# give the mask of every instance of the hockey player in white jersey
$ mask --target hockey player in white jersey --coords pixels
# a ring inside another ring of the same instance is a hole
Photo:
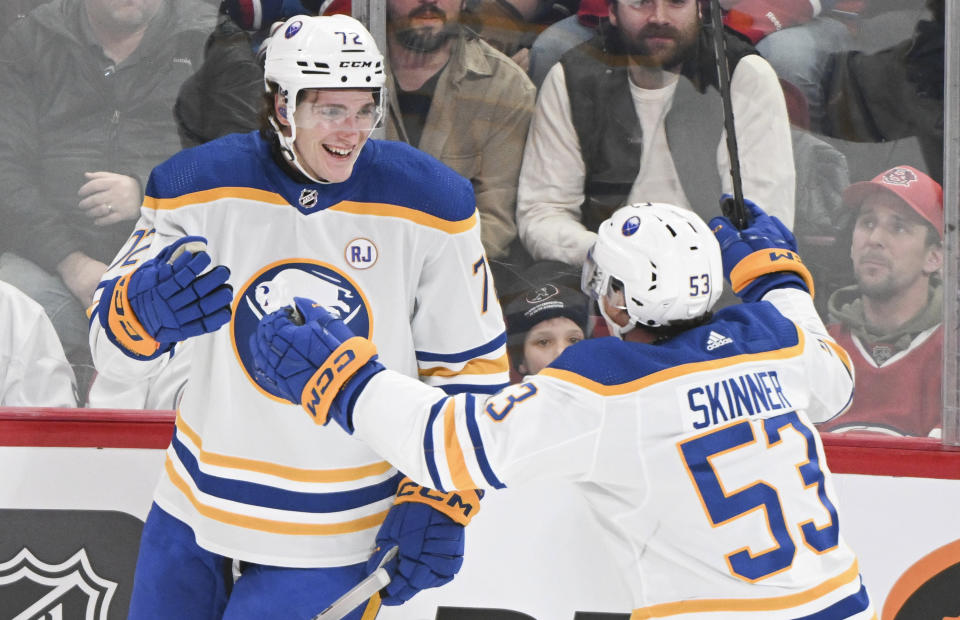
[[[578,482],[610,535],[635,600],[631,618],[756,620],[875,618],[854,554],[842,538],[836,496],[819,437],[812,424],[839,414],[850,402],[854,383],[847,354],[830,338],[812,303],[813,281],[796,253],[795,238],[783,224],[750,203],[751,226],[741,233],[724,217],[710,221],[717,238],[697,215],[674,206],[650,203],[623,207],[602,224],[584,271],[583,289],[595,298],[614,337],[585,340],[568,348],[546,369],[494,395],[448,395],[383,368],[368,348],[325,311],[298,300],[311,319],[298,327],[279,312],[265,318],[257,332],[257,361],[265,387],[303,405],[316,417],[328,416],[422,484],[437,489],[496,489],[550,477]],[[270,353],[277,339],[301,338],[300,332],[313,334],[315,365],[293,382],[288,370],[304,362]],[[712,313],[725,276],[744,303]]]
[[[262,318],[297,296],[314,298],[355,332],[377,344],[381,359],[401,373],[447,392],[496,392],[509,383],[504,327],[480,237],[471,183],[432,158],[404,144],[368,139],[382,115],[384,66],[372,37],[353,17],[291,17],[269,40],[265,62],[266,118],[260,132],[231,135],[178,154],[152,171],[136,231],[101,282],[91,321],[91,345],[98,370],[118,381],[137,382],[154,375],[178,352],[178,343],[190,337],[190,374],[179,406],[175,432],[143,534],[131,603],[130,618],[311,618],[365,577],[391,547],[399,546],[399,556],[386,566],[394,578],[382,594],[383,604],[400,604],[421,589],[451,580],[462,562],[464,526],[478,508],[478,492],[461,492],[439,501],[435,494],[396,497],[403,475],[362,442],[307,418],[288,402],[258,387],[249,340]],[[373,618],[379,605],[375,597],[346,616],[352,620]],[[290,342],[291,351],[310,346],[308,342]],[[455,497],[456,511],[445,503]]]

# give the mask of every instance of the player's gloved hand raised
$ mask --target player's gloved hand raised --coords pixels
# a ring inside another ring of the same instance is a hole
[[[466,525],[479,508],[479,495],[477,491],[443,493],[423,487],[406,478],[400,483],[396,502],[389,512],[376,537],[377,549],[366,566],[372,573],[390,548],[398,546],[398,555],[384,566],[392,580],[381,592],[383,605],[400,605],[423,589],[442,586],[452,580],[462,566]],[[457,501],[447,502],[454,493],[458,495]],[[450,507],[450,502],[461,508],[455,510]]]
[[[757,204],[744,199],[748,214],[749,227],[738,231],[727,217],[714,217],[709,223],[720,245],[724,274],[736,295],[746,302],[758,301],[765,293],[774,288],[791,287],[814,293],[813,279],[797,253],[796,239],[792,233],[777,217],[767,215]]]
[[[111,339],[133,358],[149,359],[169,350],[175,343],[194,336],[215,331],[228,322],[231,316],[232,288],[226,284],[231,271],[225,266],[217,266],[204,273],[212,259],[206,251],[206,239],[198,236],[188,236],[177,240],[132,272],[109,283],[101,296],[99,316]]]
[[[324,425],[332,418],[349,433],[353,433],[352,404],[369,378],[384,368],[377,360],[376,347],[368,340],[355,335],[343,322],[309,299],[296,297],[294,306],[275,311],[262,319],[250,340],[255,369],[255,379],[262,388],[274,395],[304,407],[317,424]]]

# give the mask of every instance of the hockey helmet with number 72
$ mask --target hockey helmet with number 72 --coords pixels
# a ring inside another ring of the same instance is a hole
[[[384,101],[383,91],[385,82],[384,59],[373,37],[360,21],[346,15],[337,14],[328,16],[296,15],[279,24],[265,43],[264,80],[266,91],[271,93],[274,84],[284,100],[285,118],[289,124],[290,136],[285,136],[273,117],[270,121],[281,143],[285,157],[309,177],[297,160],[293,146],[297,131],[294,116],[299,94],[306,89],[329,89],[372,90],[377,107],[374,128],[382,117]]]
[[[664,203],[637,203],[622,207],[600,225],[596,242],[588,254],[582,274],[582,289],[598,301],[602,313],[612,333],[620,338],[635,326],[661,327],[676,321],[696,318],[711,310],[721,295],[723,284],[723,273],[720,247],[708,225],[692,211]],[[604,310],[603,298],[614,308],[625,310],[632,321],[622,328],[612,322]]]

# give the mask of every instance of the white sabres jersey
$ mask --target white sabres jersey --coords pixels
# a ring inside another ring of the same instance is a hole
[[[724,308],[710,322],[657,345],[624,342],[613,338],[586,340],[569,348],[545,370],[490,397],[475,394],[450,397],[389,372],[378,373],[367,385],[353,409],[356,434],[420,483],[438,488],[503,488],[539,479],[560,478],[577,482],[611,539],[607,544],[633,592],[633,618],[712,619],[873,618],[873,610],[861,581],[856,557],[840,536],[836,497],[818,433],[812,425],[844,411],[853,395],[853,375],[847,354],[829,337],[807,293],[787,289],[770,292],[763,302]],[[406,446],[395,441],[398,436],[409,437]],[[402,403],[387,413],[387,403]]]
[[[141,218],[129,242],[104,277],[105,282],[129,272],[181,236],[204,235],[213,263],[228,266],[234,296],[232,321],[220,330],[191,339],[189,376],[177,416],[176,429],[154,500],[165,510],[191,526],[201,547],[229,557],[280,566],[337,566],[365,561],[373,549],[375,535],[391,504],[401,474],[361,441],[334,426],[318,427],[300,407],[271,396],[254,382],[249,340],[262,316],[291,304],[295,295],[312,299],[340,317],[356,334],[372,338],[383,364],[451,393],[467,390],[494,393],[508,383],[504,325],[481,243],[471,184],[429,156],[402,144],[370,140],[364,146],[351,178],[339,184],[304,184],[291,179],[272,159],[269,144],[256,133],[230,136],[181,153],[154,169],[148,184]],[[114,345],[100,315],[91,317],[91,344],[97,369],[115,379],[134,382],[156,374],[170,359],[169,353],[150,360],[131,359]]]

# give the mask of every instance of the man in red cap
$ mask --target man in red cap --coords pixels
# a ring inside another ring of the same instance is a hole
[[[851,256],[857,284],[837,291],[829,298],[830,332],[851,355],[856,371],[855,393],[850,410],[823,425],[820,430],[837,431],[866,430],[904,436],[939,436],[941,424],[941,356],[943,337],[941,318],[943,295],[940,272],[943,262],[943,206],[941,186],[923,172],[909,166],[897,166],[866,182],[854,183],[843,192],[843,204],[858,211],[852,233]]]

